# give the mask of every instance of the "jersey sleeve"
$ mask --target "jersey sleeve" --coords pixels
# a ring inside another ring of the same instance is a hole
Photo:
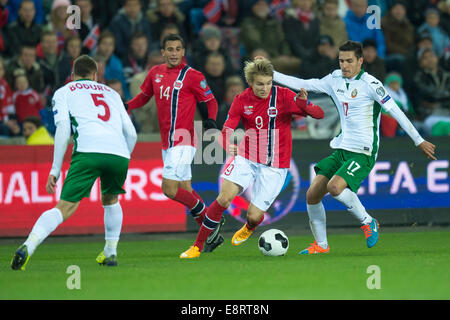
[[[234,130],[238,125],[241,119],[242,111],[243,110],[242,105],[240,101],[239,96],[236,96],[233,101],[228,113],[227,118],[223,126],[225,128],[226,126],[226,128]]]
[[[306,116],[306,114],[297,104],[296,97],[296,93],[289,89],[283,88],[284,94],[284,100],[283,100],[286,113],[299,115]]]
[[[54,118],[55,125],[58,126],[59,123],[64,122],[69,122],[70,124],[70,119],[68,106],[67,101],[67,92],[65,87],[62,88],[56,91],[52,99],[52,110]]]
[[[152,68],[148,73],[144,81],[140,87],[141,90],[145,95],[150,97],[151,98],[154,94],[152,80],[154,72],[153,73],[154,69]]]
[[[287,75],[274,71],[274,82],[280,84],[297,91],[300,91],[301,87],[309,91],[324,93],[328,94],[332,91],[330,83],[333,76],[330,74],[320,79],[310,79],[306,80]]]
[[[389,96],[388,92],[380,81],[373,77],[368,80],[369,92],[370,96],[378,103],[382,106],[382,108],[388,111],[394,107],[398,106],[397,105],[394,100]]]
[[[198,102],[206,102],[210,100],[215,99],[213,94],[203,74],[195,70],[191,73],[191,90],[193,94]]]

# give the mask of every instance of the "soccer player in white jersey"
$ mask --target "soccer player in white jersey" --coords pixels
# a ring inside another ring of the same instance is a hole
[[[123,217],[122,209],[118,200],[118,195],[126,192],[122,187],[126,178],[130,156],[135,146],[137,137],[135,129],[129,117],[119,94],[107,86],[96,82],[98,69],[95,61],[84,54],[74,61],[73,81],[58,89],[53,96],[52,104],[56,127],[53,163],[46,186],[47,193],[54,194],[56,183],[60,175],[63,159],[71,136],[71,125],[74,130],[72,159],[68,174],[64,182],[60,199],[55,207],[44,212],[37,220],[24,244],[17,249],[11,262],[12,270],[24,270],[29,259],[37,248],[61,223],[69,218],[76,210],[82,198],[89,197],[92,186],[98,177],[101,181],[102,195],[101,199],[104,209],[105,237],[106,242],[103,250],[97,258],[97,262],[102,265],[113,266],[117,265],[117,245],[120,235]]]
[[[306,194],[307,208],[311,230],[315,239],[311,246],[301,251],[300,254],[328,253],[329,249],[326,233],[326,217],[322,199],[328,192],[337,200],[344,204],[349,212],[360,221],[369,248],[373,247],[378,241],[379,224],[377,220],[369,215],[357,196],[357,192],[362,181],[367,177],[374,165],[377,157],[379,146],[379,128],[381,108],[383,108],[393,116],[421,151],[430,159],[434,159],[435,146],[431,143],[424,140],[387,92],[380,81],[363,70],[362,45],[358,42],[348,41],[339,48],[339,58],[340,70],[336,70],[321,79],[313,79],[305,80],[275,72],[274,81],[296,90],[304,88],[308,91],[326,93],[331,97],[337,108],[340,117],[341,131],[330,143],[331,148],[336,149],[332,155],[319,161],[314,167],[316,174]]]

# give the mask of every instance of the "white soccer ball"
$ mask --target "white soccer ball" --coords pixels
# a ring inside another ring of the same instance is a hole
[[[289,242],[288,238],[284,232],[280,230],[276,229],[271,229],[262,233],[258,241],[258,246],[263,255],[270,256],[280,256],[285,255],[289,247]]]

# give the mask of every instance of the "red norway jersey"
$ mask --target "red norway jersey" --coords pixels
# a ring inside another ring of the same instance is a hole
[[[194,118],[197,102],[206,102],[214,98],[214,97],[202,73],[182,63],[178,66],[173,68],[169,68],[164,64],[154,66],[149,72],[141,87],[142,92],[148,96],[155,96],[158,113],[162,145],[164,150],[178,145],[188,145],[195,146],[196,142],[194,126]]]
[[[272,90],[267,98],[262,99],[254,95],[252,88],[248,88],[240,94],[236,96],[231,106],[228,114],[228,118],[224,125],[224,129],[229,128],[234,130],[242,118],[245,129],[245,135],[240,144],[238,154],[254,162],[260,163],[270,166],[280,168],[289,168],[292,149],[291,123],[293,114],[307,115],[297,104],[295,100],[296,93],[286,88],[276,86],[272,86]],[[306,106],[306,99],[304,103]]]

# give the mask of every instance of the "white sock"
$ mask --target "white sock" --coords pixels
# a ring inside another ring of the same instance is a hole
[[[309,222],[311,230],[318,245],[325,249],[328,247],[326,231],[326,216],[324,207],[322,201],[317,204],[307,204],[307,210],[309,218]]]
[[[368,214],[364,207],[361,203],[356,193],[347,188],[346,187],[339,195],[334,197],[337,200],[344,204],[349,212],[364,225],[369,223],[372,221],[372,217]]]
[[[117,246],[120,236],[122,226],[123,216],[123,212],[121,206],[119,202],[112,205],[104,206],[104,214],[105,236],[105,241],[104,254],[107,258],[112,255],[117,255]]]
[[[54,208],[44,212],[38,219],[34,225],[27,239],[24,244],[27,245],[28,253],[31,257],[38,245],[40,245],[63,221],[63,217],[61,212],[58,208]]]

